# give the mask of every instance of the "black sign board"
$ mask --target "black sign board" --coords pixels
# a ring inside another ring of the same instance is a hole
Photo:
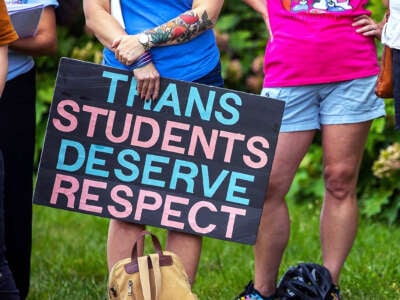
[[[284,106],[282,101],[227,89],[162,78],[159,99],[144,101],[136,93],[136,81],[130,72],[95,64],[66,58],[62,58],[60,62],[34,194],[34,203],[51,207],[154,226],[248,244],[255,242],[274,154]]]

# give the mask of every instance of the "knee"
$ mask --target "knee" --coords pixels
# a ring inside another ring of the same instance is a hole
[[[352,168],[348,166],[334,166],[332,167],[326,167],[324,170],[324,176],[325,186],[326,192],[338,200],[344,200],[349,198],[355,196],[356,189],[357,175],[356,171]]]
[[[289,191],[290,185],[291,182],[285,178],[282,178],[278,176],[274,176],[276,177],[270,177],[267,193],[266,200],[271,201],[277,200],[278,203],[281,202]]]

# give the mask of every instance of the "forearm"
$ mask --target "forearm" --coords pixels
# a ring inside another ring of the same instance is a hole
[[[8,56],[7,52],[8,48],[7,45],[2,45],[4,46],[0,46],[0,97],[1,97],[5,84],[6,79],[7,75],[8,67]]]
[[[193,1],[193,5],[192,9],[185,12],[173,19],[159,26],[144,32],[149,38],[148,44],[146,46],[147,48],[170,45],[173,45],[186,42],[192,39],[208,29],[213,28],[216,23],[224,1],[219,0],[209,1]]]
[[[266,0],[243,0],[243,1],[257,12],[264,18],[262,19],[267,19],[268,13],[267,14],[266,4]]]
[[[56,23],[55,12],[53,7],[46,7],[43,12],[40,20],[38,26],[35,36],[27,38],[20,39],[10,44],[10,49],[23,53],[27,55],[35,56],[50,55],[54,55],[57,50],[57,38]]]
[[[122,27],[117,21],[110,13],[110,2],[107,0],[83,0],[83,8],[85,16],[86,24],[88,28],[105,47],[111,48],[112,43],[116,38],[126,34],[125,30]],[[103,29],[107,28],[107,30]]]
[[[266,25],[268,31],[271,35],[271,31],[270,29],[268,13],[267,6],[267,0],[243,0],[243,1],[261,15]]]

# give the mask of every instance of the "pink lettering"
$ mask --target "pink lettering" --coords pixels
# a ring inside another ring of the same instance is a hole
[[[212,232],[216,227],[216,225],[215,224],[211,224],[206,227],[201,227],[197,225],[196,218],[197,214],[200,209],[205,207],[209,209],[211,211],[216,213],[217,209],[212,203],[205,201],[199,201],[193,205],[189,212],[188,219],[190,227],[196,232],[198,233],[205,234]]]
[[[126,116],[124,124],[122,134],[118,137],[116,137],[113,133],[113,129],[116,128],[120,128],[122,123],[118,123],[116,127],[115,125],[115,118],[116,112],[112,110],[110,110],[108,120],[107,119],[106,131],[105,133],[108,140],[114,143],[121,143],[127,140],[130,130],[130,126],[132,122],[133,116],[132,114],[127,113]]]
[[[128,197],[132,197],[133,193],[131,189],[127,186],[123,185],[118,185],[114,187],[113,187],[111,191],[111,199],[116,203],[124,207],[122,211],[118,211],[115,207],[115,206],[108,205],[108,210],[111,215],[116,218],[125,218],[129,216],[132,212],[133,209],[130,201],[126,199],[119,196],[119,193],[122,192]]]
[[[108,110],[86,105],[84,105],[82,109],[83,111],[91,113],[90,114],[90,119],[87,134],[88,137],[93,137],[96,126],[97,120],[99,115],[107,116],[108,112]]]
[[[229,218],[227,226],[227,229],[225,237],[228,238],[232,238],[232,237],[234,226],[236,215],[245,216],[246,214],[246,210],[244,209],[240,209],[232,207],[222,205],[221,208],[221,212],[224,212],[229,213]]]
[[[50,201],[51,204],[57,205],[58,199],[59,194],[63,194],[67,199],[67,207],[73,209],[76,197],[75,199],[75,193],[78,191],[79,187],[79,183],[77,179],[71,176],[64,175],[60,174],[56,174],[55,180]],[[63,182],[68,182],[70,186],[68,188],[66,187],[61,187],[61,186]]]
[[[145,148],[149,148],[155,145],[160,135],[160,129],[158,124],[157,121],[151,118],[144,117],[142,116],[138,116],[135,121],[131,143],[132,146],[136,146]],[[152,134],[150,138],[146,141],[140,141],[139,138],[142,125],[143,124],[147,124],[151,126],[152,130]]]
[[[143,210],[147,210],[154,211],[158,210],[161,206],[163,201],[161,197],[158,193],[147,190],[140,190],[139,192],[136,211],[135,214],[134,219],[138,221],[141,220]],[[145,203],[145,198],[151,198],[155,201],[152,203]]]
[[[66,119],[70,123],[67,125],[63,125],[61,121],[55,117],[52,121],[53,124],[56,129],[62,132],[70,132],[74,131],[77,127],[78,123],[77,118],[72,114],[65,110],[65,106],[70,106],[74,112],[79,112],[79,106],[75,101],[71,100],[61,100],[57,106],[57,111],[60,116]]]
[[[249,155],[245,155],[243,156],[243,160],[246,165],[251,168],[258,169],[263,168],[268,162],[268,158],[266,153],[255,146],[256,143],[260,143],[263,148],[265,149],[269,149],[269,142],[264,137],[260,136],[253,136],[248,140],[247,144],[247,148],[249,152],[255,155],[259,158],[258,162],[253,161]]]
[[[175,128],[187,131],[189,130],[190,126],[189,124],[180,123],[171,121],[167,121],[164,133],[164,136],[162,144],[162,150],[182,154],[184,154],[186,148],[170,145],[171,140],[173,142],[181,143],[182,141],[182,136],[173,135],[171,131]]]
[[[188,205],[190,199],[181,197],[167,195],[165,201],[164,209],[161,221],[161,225],[182,229],[184,228],[184,223],[169,220],[169,216],[180,217],[181,217],[181,211],[171,209],[171,204],[174,203],[178,203],[184,205]]]
[[[88,211],[88,212],[101,214],[103,209],[103,208],[98,206],[90,205],[86,202],[89,200],[94,201],[98,201],[99,199],[99,195],[89,193],[89,189],[92,187],[95,188],[104,189],[104,191],[107,187],[107,183],[105,182],[96,181],[92,180],[84,179],[83,182],[82,187],[82,191],[79,205],[79,209],[84,211]]]
[[[207,159],[213,159],[216,147],[216,145],[218,134],[218,130],[214,129],[213,128],[212,133],[209,143],[207,140],[205,136],[203,128],[198,126],[194,126],[193,128],[192,135],[189,147],[188,154],[189,155],[194,156],[198,141],[199,141],[201,145],[205,155]]]
[[[224,160],[224,162],[229,163],[231,162],[231,160],[234,144],[236,140],[241,141],[242,141],[245,139],[245,135],[241,134],[234,133],[223,131],[221,131],[220,134],[221,137],[227,138],[227,143],[225,155]]]

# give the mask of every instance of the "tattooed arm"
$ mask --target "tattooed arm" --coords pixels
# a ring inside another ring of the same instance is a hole
[[[84,0],[83,3],[87,27],[95,34],[97,38],[104,46],[109,48],[114,52],[117,59],[124,64],[129,66],[136,62],[141,55],[150,48],[187,42],[208,29],[213,27],[215,24],[223,4],[223,0],[193,0],[192,9],[187,11],[167,22],[145,32],[134,35],[128,35],[119,23],[110,15],[110,0]],[[142,99],[157,98],[159,91],[159,74],[152,62],[144,66],[137,68],[133,71],[137,82],[137,89]],[[141,39],[142,43],[139,42],[139,36],[146,39]]]
[[[169,45],[173,45],[186,42],[197,36],[206,30],[211,28],[215,25],[223,4],[223,0],[194,0],[191,10],[185,12],[173,19],[152,29],[146,30],[145,32],[135,35],[123,35],[114,40],[113,45],[118,60],[128,65],[134,62],[145,51],[153,47],[157,47]]]

